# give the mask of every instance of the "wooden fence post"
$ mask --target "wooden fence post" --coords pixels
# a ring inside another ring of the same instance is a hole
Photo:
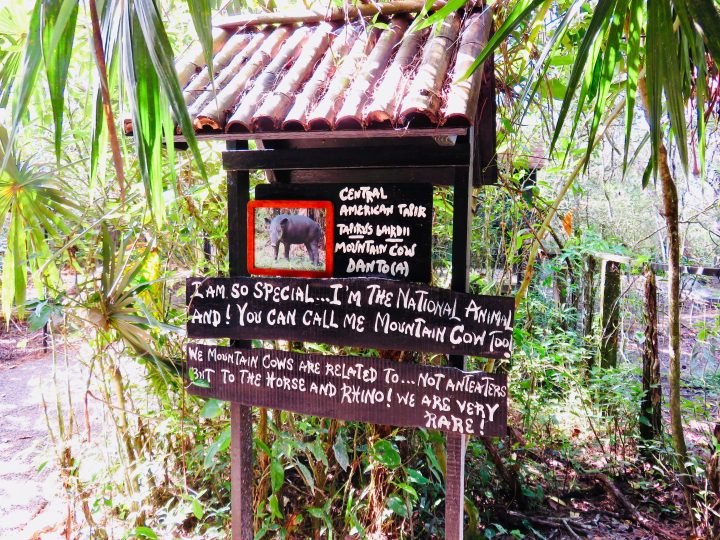
[[[593,334],[593,327],[595,308],[595,275],[597,271],[597,259],[592,255],[588,255],[585,260],[585,265],[583,273],[583,288],[582,292],[583,300],[583,310],[582,331],[585,338],[590,338]],[[588,370],[592,369],[594,361],[594,354],[588,354],[587,366]]]
[[[602,368],[613,368],[617,366],[618,343],[619,333],[619,306],[621,274],[619,262],[612,260],[605,260],[602,276],[602,299],[601,303],[602,309],[602,329],[600,349],[600,363]]]
[[[657,289],[655,275],[650,266],[646,266],[644,273],[646,279],[645,286],[645,339],[643,355],[643,364],[642,379],[643,389],[640,415],[641,419],[639,427],[641,437],[647,441],[657,438],[660,434],[662,429],[661,403],[662,399],[660,372],[660,364],[658,352],[657,317]]]

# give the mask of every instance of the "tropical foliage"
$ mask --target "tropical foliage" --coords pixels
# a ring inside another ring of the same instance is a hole
[[[599,470],[628,490],[644,488],[668,495],[647,500],[643,508],[661,515],[665,527],[718,538],[717,439],[705,432],[686,451],[682,418],[708,423],[713,413],[698,401],[680,399],[679,274],[669,274],[670,317],[673,444],[664,436],[648,442],[639,435],[641,387],[636,350],[641,347],[642,299],[637,287],[628,286],[620,305],[626,361],[609,370],[597,366],[599,322],[588,325],[581,287],[592,254],[610,252],[631,258],[630,284],[638,279],[641,263],[660,258],[679,265],[679,231],[706,261],[717,246],[711,233],[692,224],[713,218],[720,186],[718,147],[720,28],[717,0],[512,0],[494,3],[497,30],[475,65],[494,53],[498,83],[501,184],[474,192],[472,287],[478,293],[515,293],[518,305],[513,358],[497,365],[470,358],[471,368],[507,371],[511,381],[512,429],[508,439],[469,441],[466,499],[467,537],[542,535],[543,528],[527,514],[547,507],[558,513],[588,491]],[[105,0],[37,0],[33,4],[0,7],[0,211],[3,216],[2,307],[6,321],[26,318],[33,329],[48,324],[56,345],[64,341],[80,347],[86,382],[87,417],[78,423],[74,408],[64,406],[65,385],[58,384],[57,419],[48,421],[74,520],[92,537],[226,537],[230,521],[228,404],[188,397],[181,378],[184,314],[183,277],[192,273],[222,274],[227,268],[225,185],[216,146],[190,139],[187,154],[166,145],[177,125],[192,133],[173,63],[175,53],[197,38],[208,55],[211,47],[211,1]],[[361,537],[389,531],[401,537],[433,538],[443,535],[445,452],[441,434],[306,417],[278,411],[254,410],[256,538]],[[446,286],[451,250],[452,191],[435,189],[433,283]],[[624,228],[589,210],[609,184],[620,187],[632,206]],[[682,222],[666,193],[691,193],[696,183],[715,189],[710,208]],[[719,324],[707,321],[693,330],[691,359],[717,356]],[[637,222],[641,202],[649,215],[656,203],[671,220],[654,233]],[[96,445],[91,410],[100,410],[105,444]],[[704,376],[691,381],[716,396],[720,391],[719,380]],[[568,515],[565,524],[546,515],[544,521],[582,532],[582,519]],[[338,354],[358,351],[304,344],[302,350]],[[416,27],[427,26],[441,13],[419,15]],[[117,134],[124,120],[132,122],[133,138]],[[417,355],[410,360],[441,364],[442,357]],[[684,502],[676,494],[681,481],[689,495]],[[271,343],[276,348],[301,347],[292,343]],[[445,10],[463,7],[453,0]]]

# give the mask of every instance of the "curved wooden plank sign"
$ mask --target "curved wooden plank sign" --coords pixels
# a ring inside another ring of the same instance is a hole
[[[315,342],[357,347],[378,348],[500,358],[509,358],[511,349],[514,302],[513,297],[483,296],[456,292],[424,285],[374,278],[345,278],[309,279],[246,277],[230,278],[211,278],[193,277],[186,281],[186,298],[188,309],[187,335],[194,338],[273,339]]]
[[[504,436],[507,431],[507,375],[463,371],[453,368],[402,363],[374,358],[291,353],[264,349],[249,349],[193,344],[187,345],[189,389],[192,394],[240,403],[244,405],[286,410],[303,414],[353,421],[360,421],[397,426],[418,427],[479,436]]]

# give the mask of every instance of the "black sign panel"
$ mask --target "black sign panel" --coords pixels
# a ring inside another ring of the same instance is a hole
[[[410,186],[406,184],[361,185],[335,184],[309,184],[297,185],[263,184],[256,187],[256,199],[295,200],[316,200],[331,201],[334,209],[334,277],[370,276],[429,283],[431,275],[431,237],[433,202],[433,189],[431,184],[418,183]]]
[[[352,278],[307,279],[246,277],[230,278],[209,278],[198,277],[186,279],[186,297],[188,309],[187,335],[197,338],[276,339],[330,343],[338,345],[459,354],[495,358],[510,357],[515,299],[509,297],[471,295],[427,286],[373,278]]]
[[[187,344],[187,355],[191,384],[189,388],[192,394],[237,402],[245,405],[281,409],[305,414],[351,421],[362,421],[379,424],[437,429],[442,431],[485,436],[505,436],[507,429],[507,380],[505,374],[489,374],[481,372],[466,372],[453,368],[401,363],[374,358],[312,355],[261,349],[253,349]]]

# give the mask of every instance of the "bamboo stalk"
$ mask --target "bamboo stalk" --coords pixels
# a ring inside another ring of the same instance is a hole
[[[263,69],[273,58],[291,32],[291,28],[283,26],[274,30],[264,41],[262,45],[241,69],[218,94],[216,99],[209,102],[198,115],[194,123],[197,130],[209,129],[214,130],[223,129],[226,112],[233,108],[244,90],[250,87],[255,75]]]
[[[220,28],[231,29],[251,25],[309,23],[316,23],[326,21],[339,21],[362,17],[370,17],[378,14],[386,16],[403,13],[419,13],[424,7],[426,2],[422,0],[397,0],[389,3],[372,3],[343,7],[334,7],[324,12],[308,10],[295,10],[279,13],[275,12],[254,14],[246,14],[222,18],[214,25]],[[445,6],[446,1],[435,1],[430,7],[428,11],[436,11]]]
[[[343,105],[337,115],[337,126],[358,129],[362,128],[362,108],[366,101],[372,87],[377,81],[385,70],[395,47],[400,41],[409,26],[409,20],[404,17],[396,17],[392,19],[389,29],[383,32],[364,65],[362,72],[353,82],[345,98]]]
[[[236,56],[251,40],[253,34],[247,33],[240,33],[232,36],[213,59],[213,72],[216,77],[222,69],[226,67]],[[190,105],[198,99],[199,95],[210,90],[208,87],[210,82],[210,71],[206,65],[199,74],[194,78],[190,82],[184,89],[183,94],[185,99],[186,105]]]
[[[478,106],[483,74],[483,65],[479,66],[468,79],[462,80],[465,74],[486,45],[489,38],[492,21],[492,12],[490,8],[485,8],[482,12],[474,13],[469,16],[461,33],[461,39],[455,64],[450,77],[450,87],[445,106],[443,124],[455,118],[461,118],[469,124],[473,124]]]
[[[252,128],[252,118],[264,96],[275,87],[286,65],[293,62],[299,55],[303,45],[311,31],[308,27],[302,27],[295,30],[285,42],[280,50],[270,63],[254,82],[252,88],[241,101],[237,109],[228,121],[226,128],[227,132],[250,132]]]
[[[339,61],[347,55],[357,37],[358,31],[357,27],[348,24],[344,26],[340,33],[332,42],[320,64],[303,88],[302,92],[296,96],[294,104],[283,121],[282,130],[308,130],[307,119],[308,113],[317,101],[323,90],[335,71]]]
[[[402,98],[408,81],[406,74],[416,56],[421,43],[425,40],[429,31],[426,27],[423,31],[406,32],[402,40],[399,50],[375,91],[371,103],[367,106],[363,120],[365,126],[371,123],[386,123],[395,124],[397,107]]]
[[[230,63],[217,74],[214,81],[216,92],[220,92],[248,61],[261,45],[271,32],[267,30],[257,33],[253,35],[251,40],[240,53],[235,56]],[[196,118],[202,109],[207,106],[214,96],[213,92],[210,92],[199,95],[196,99],[189,107],[189,113],[192,119]]]
[[[378,32],[374,29],[369,33],[361,32],[347,57],[343,58],[331,81],[327,92],[308,116],[308,124],[311,129],[319,129],[328,130],[333,127],[336,114],[343,101],[343,95],[367,57],[367,52],[377,40]]]
[[[424,49],[422,61],[420,66],[401,105],[400,118],[403,123],[416,119],[422,119],[434,125],[438,124],[438,113],[440,108],[442,87],[449,63],[456,43],[460,28],[460,16],[457,12],[453,12],[441,23],[433,28],[432,36]]]
[[[253,130],[263,130],[280,129],[284,118],[293,104],[293,97],[302,84],[306,80],[321,57],[325,52],[330,44],[332,36],[333,26],[327,23],[321,23],[315,30],[312,36],[304,47],[301,54],[272,93],[267,96],[264,102],[257,111],[252,120]]]
[[[192,77],[202,69],[206,64],[202,46],[198,41],[188,49],[179,59],[176,63],[176,69],[181,88],[186,86]],[[217,28],[213,30],[213,55],[219,51],[220,49],[230,37],[232,33],[224,29]]]

